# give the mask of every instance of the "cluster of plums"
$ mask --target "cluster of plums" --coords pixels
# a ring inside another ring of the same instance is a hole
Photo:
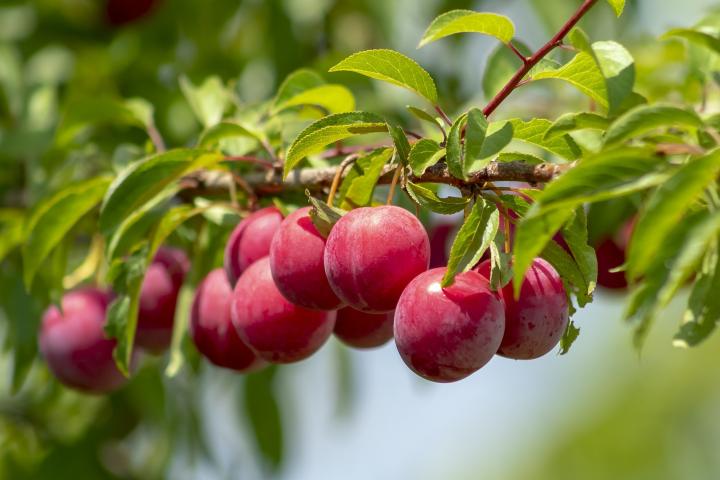
[[[215,365],[243,372],[255,371],[268,363],[280,364],[301,361],[316,352],[333,333],[344,343],[355,348],[374,348],[394,338],[402,359],[417,374],[434,382],[460,381],[483,366],[496,354],[515,359],[534,359],[551,351],[558,343],[568,323],[567,298],[559,275],[547,261],[537,258],[526,275],[518,300],[513,297],[511,284],[494,293],[489,286],[490,261],[457,276],[451,287],[440,286],[446,267],[429,268],[430,242],[422,223],[407,210],[393,206],[359,208],[348,212],[334,225],[327,239],[318,232],[309,215],[309,207],[301,208],[284,218],[275,206],[258,210],[240,222],[231,234],[225,250],[224,268],[211,271],[198,287],[192,307],[190,333],[198,350]],[[117,388],[124,380],[113,364],[111,353],[115,341],[103,337],[105,314],[111,295],[95,289],[82,289],[64,295],[62,313],[53,306],[45,314],[40,335],[40,348],[54,374],[67,385],[91,392],[105,392]],[[189,261],[178,249],[162,248],[149,269],[142,288],[136,345],[152,352],[162,352],[170,343],[176,299]]]

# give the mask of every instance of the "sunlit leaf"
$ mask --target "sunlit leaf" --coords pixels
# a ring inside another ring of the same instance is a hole
[[[353,54],[331,68],[330,72],[348,71],[358,73],[376,79],[388,82],[415,92],[434,104],[437,103],[437,91],[432,77],[412,59],[396,51],[384,49],[363,51]]]
[[[436,17],[425,32],[418,46],[420,48],[427,44],[451,35],[461,33],[478,33],[494,37],[504,43],[509,43],[513,37],[515,32],[514,25],[510,19],[501,15],[490,13],[481,13],[468,10],[452,10]]]
[[[448,215],[463,211],[470,201],[470,198],[462,197],[440,197],[432,190],[421,185],[415,184],[408,182],[407,185],[408,192],[414,201],[419,205],[436,213]]]
[[[669,105],[656,104],[640,106],[629,111],[612,123],[605,136],[605,145],[611,145],[619,143],[661,127],[672,127],[699,128],[703,125],[702,119],[692,110]]]
[[[429,139],[422,139],[412,145],[408,160],[409,164],[414,175],[419,176],[423,174],[427,168],[436,164],[445,156],[445,149],[440,146],[437,142]]]

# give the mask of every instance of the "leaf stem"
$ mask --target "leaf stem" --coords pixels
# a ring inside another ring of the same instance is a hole
[[[359,154],[352,154],[345,158],[342,162],[338,167],[332,182],[330,190],[326,202],[329,206],[333,206],[333,201],[345,169],[352,164],[359,158]]]
[[[500,105],[515,89],[529,72],[536,65],[555,48],[559,45],[565,37],[571,30],[592,7],[596,4],[598,0],[585,0],[582,4],[572,16],[551,39],[531,56],[524,61],[523,64],[503,88],[488,104],[483,110],[486,117],[490,116]]]
[[[394,199],[395,188],[399,179],[401,171],[403,169],[402,165],[398,165],[393,175],[388,194],[387,198],[386,205],[392,205],[393,197]]]

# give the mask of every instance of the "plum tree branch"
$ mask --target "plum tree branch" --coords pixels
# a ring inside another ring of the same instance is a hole
[[[515,89],[522,81],[527,74],[546,56],[555,48],[560,45],[562,41],[572,29],[592,7],[596,4],[598,0],[584,0],[581,6],[551,39],[531,56],[524,59],[523,64],[508,82],[487,105],[483,110],[486,117],[490,116],[499,106]]]
[[[440,163],[428,168],[421,176],[409,175],[408,180],[414,183],[438,183],[462,188],[474,185],[481,186],[489,182],[509,181],[524,182],[535,184],[548,182],[574,166],[574,162],[562,164],[544,163],[534,165],[520,161],[512,162],[494,162],[470,176],[466,181],[451,176],[446,164]],[[329,187],[337,174],[339,167],[328,167],[324,168],[311,168],[294,170],[284,181],[279,171],[271,171],[260,173],[251,173],[243,176],[246,185],[254,191],[257,196],[270,196],[289,190],[301,190],[305,189],[316,190]],[[226,173],[218,171],[198,171],[184,178],[182,184],[183,188],[182,197],[190,198],[200,195],[220,195],[228,191],[230,179]],[[390,165],[383,169],[378,184],[391,184],[396,167]]]

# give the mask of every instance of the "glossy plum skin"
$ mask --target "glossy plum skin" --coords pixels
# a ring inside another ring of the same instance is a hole
[[[633,217],[624,224],[614,236],[607,237],[597,242],[595,247],[598,265],[598,277],[597,282],[599,286],[612,290],[625,290],[628,286],[628,282],[624,272],[613,272],[609,271],[621,266],[625,263],[627,251],[634,228],[636,223],[637,217]]]
[[[335,312],[305,309],[288,301],[276,287],[271,275],[269,257],[254,263],[243,273],[234,288],[231,310],[232,321],[240,338],[265,360],[274,363],[290,363],[299,361],[309,357],[321,347],[332,333],[335,322]]]
[[[569,314],[567,297],[560,277],[554,268],[544,259],[536,258],[526,274],[520,292],[519,299],[514,299],[512,282],[496,293],[504,301],[506,325],[504,335],[498,354],[512,359],[525,360],[538,358],[550,352],[559,342],[568,324]],[[490,278],[490,261],[485,261],[478,268],[478,273]]]
[[[324,258],[325,270],[332,289],[342,301],[356,309],[370,313],[385,313],[394,309],[403,290],[414,277],[427,270],[429,264],[430,250],[428,235],[419,220],[406,210],[393,206],[357,208],[343,216],[334,226],[327,240]]]
[[[161,353],[168,348],[171,342],[176,306],[179,292],[189,268],[189,260],[183,251],[175,248],[161,247],[147,270],[141,289],[137,328],[135,341],[136,345],[151,353]]]
[[[275,207],[266,207],[253,213],[241,221],[232,232],[227,242],[224,254],[224,268],[230,283],[233,287],[241,275],[250,265],[269,254],[271,243],[283,219],[281,212]]]
[[[223,269],[215,269],[208,274],[198,287],[196,291],[191,310],[190,329],[191,336],[198,351],[215,365],[234,370],[241,373],[247,373],[261,369],[265,364],[239,337],[232,324],[231,317],[232,290]]]
[[[288,216],[282,223],[271,243],[270,254],[270,266],[273,278],[278,289],[292,303],[306,308],[322,310],[334,310],[342,306],[343,302],[339,299],[330,286],[324,267],[325,240],[315,227],[309,215],[310,207],[305,207],[297,210]]]
[[[98,289],[86,288],[66,293],[61,300],[63,312],[54,306],[47,309],[43,315],[39,338],[39,348],[49,367],[58,380],[67,386],[87,393],[100,394],[112,392],[125,384],[127,380],[116,367],[112,354],[116,341],[106,337],[103,330],[106,320],[106,311],[111,299],[109,294]]]
[[[403,360],[414,372],[428,380],[445,383],[461,380],[484,366],[496,353],[502,340],[505,324],[503,304],[489,288],[487,279],[473,271],[458,275],[451,286],[442,289],[440,282],[447,268],[436,268],[421,274],[407,286],[398,303],[394,320],[394,333],[396,345]]]
[[[429,268],[436,268],[446,266],[448,261],[449,249],[449,240],[452,233],[459,228],[457,225],[450,223],[444,223],[432,227],[429,234],[429,237],[431,252]]]
[[[344,343],[349,346],[360,349],[367,349],[379,347],[387,343],[393,336],[393,328],[394,312],[378,314],[373,314],[362,312],[351,307],[346,307],[337,311],[337,316],[334,331],[335,336]]]

